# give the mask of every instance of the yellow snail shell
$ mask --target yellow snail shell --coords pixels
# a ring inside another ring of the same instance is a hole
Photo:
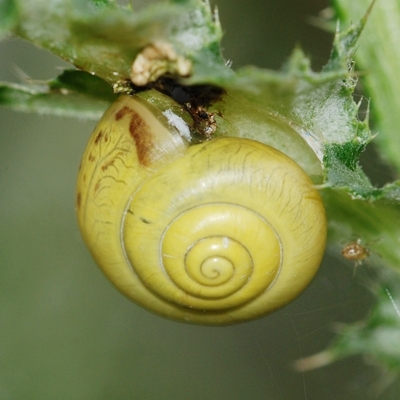
[[[304,290],[317,272],[325,249],[326,225],[324,209],[319,195],[308,176],[294,161],[275,149],[253,140],[223,137],[191,146],[156,107],[137,97],[122,96],[108,109],[95,129],[84,153],[78,179],[76,200],[78,220],[83,237],[95,259],[109,279],[127,296],[149,310],[166,317],[187,322],[207,324],[230,324],[260,317],[287,304]]]

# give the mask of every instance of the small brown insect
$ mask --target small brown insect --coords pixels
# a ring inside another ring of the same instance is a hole
[[[363,260],[370,256],[370,252],[369,249],[361,244],[361,239],[357,239],[356,241],[353,241],[348,244],[342,249],[342,256],[348,260],[355,261],[356,266],[361,264]]]

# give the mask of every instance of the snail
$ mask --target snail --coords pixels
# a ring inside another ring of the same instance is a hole
[[[317,272],[325,249],[326,231],[325,213],[320,196],[307,174],[291,159],[276,149],[254,140],[231,137],[220,137],[195,144],[190,143],[187,126],[182,117],[170,118],[168,112],[182,108],[167,96],[159,94],[171,103],[171,110],[165,111],[136,95],[119,97],[105,113],[95,129],[84,152],[78,176],[76,200],[78,223],[84,239],[93,256],[107,277],[128,297],[148,310],[165,317],[185,322],[212,325],[226,325],[257,318],[280,308],[298,296],[309,284]]]

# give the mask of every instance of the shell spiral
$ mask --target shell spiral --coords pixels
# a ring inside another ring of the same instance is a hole
[[[109,279],[124,293],[140,305],[163,316],[187,322],[210,324],[229,324],[256,318],[276,310],[291,301],[305,289],[318,270],[325,247],[326,225],[324,209],[319,195],[309,178],[295,162],[277,150],[253,140],[224,137],[190,146],[156,109],[138,99],[123,96],[113,104],[96,127],[84,154],[78,178],[77,201],[78,221],[85,240],[94,257]]]

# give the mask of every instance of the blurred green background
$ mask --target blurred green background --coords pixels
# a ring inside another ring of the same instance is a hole
[[[192,326],[170,321],[148,313],[126,299],[106,280],[91,258],[80,237],[74,213],[74,192],[77,169],[82,152],[95,123],[55,117],[21,114],[0,108],[0,400],[46,400],[171,399],[178,400],[307,399],[311,400],[380,398],[398,399],[399,385],[393,385],[378,397],[370,393],[370,387],[382,375],[357,356],[312,372],[298,373],[291,367],[294,360],[322,350],[334,336],[334,322],[355,322],[364,316],[374,300],[361,283],[368,278],[368,267],[360,267],[354,279],[352,264],[342,262],[338,254],[326,258],[316,279],[300,298],[279,312],[256,321],[231,327],[212,327]],[[295,45],[299,45],[311,56],[314,67],[318,69],[327,61],[333,36],[309,24],[308,17],[315,16],[328,5],[328,0],[217,0],[225,36],[223,42],[225,57],[233,61],[233,68],[248,64],[275,69],[282,65]],[[34,80],[51,79],[68,65],[51,55],[15,38],[0,41],[0,80],[19,82],[22,71]]]

